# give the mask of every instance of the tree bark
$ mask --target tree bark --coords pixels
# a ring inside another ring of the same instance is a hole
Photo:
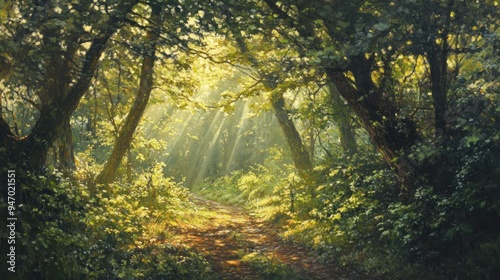
[[[447,145],[447,123],[446,119],[447,103],[447,93],[448,89],[447,82],[447,66],[448,48],[447,43],[440,47],[435,43],[429,43],[426,52],[426,56],[429,64],[432,96],[434,111],[435,133],[435,143],[438,145],[443,146]],[[437,189],[442,191],[447,190],[453,180],[451,172],[447,167],[439,163],[447,161],[447,154],[443,153],[436,159],[436,163],[426,163],[426,172]]]
[[[427,49],[426,54],[429,65],[430,72],[431,88],[434,110],[435,132],[436,139],[442,136],[446,133],[446,121],[447,99],[447,88],[446,83],[447,65],[446,61],[447,59],[447,55],[443,54],[440,49],[432,43]]]
[[[448,43],[451,25],[451,14],[453,13],[455,2],[454,0],[448,0],[447,5],[437,12],[444,18],[444,23],[439,23],[434,21],[431,14],[426,14],[419,22],[420,27],[426,34],[433,34],[441,39],[439,43],[429,35],[429,38],[420,38],[423,42],[423,47],[429,65],[432,97],[434,110],[435,134],[436,142],[442,144],[446,142],[441,139],[446,133],[446,115],[447,105],[448,79],[448,69],[449,41]]]
[[[383,98],[379,89],[375,87],[371,78],[370,65],[369,59],[365,58],[364,56],[352,57],[351,70],[355,78],[355,86],[346,78],[344,74],[329,68],[326,68],[327,75],[336,86],[341,94],[346,100],[351,108],[355,111],[376,147],[388,165],[396,170],[403,192],[413,188],[411,177],[416,167],[411,165],[409,160],[402,157],[403,153],[420,140],[420,136],[417,132],[415,122],[400,116],[399,112],[390,100]]]
[[[308,173],[312,171],[313,167],[309,154],[306,148],[303,144],[302,139],[293,122],[288,111],[285,106],[285,101],[282,94],[276,94],[271,101],[274,110],[275,116],[276,116],[291,152],[295,167],[298,169],[300,177],[306,177]]]
[[[143,56],[140,78],[140,82],[136,97],[118,136],[111,153],[103,169],[96,179],[97,184],[111,184],[115,179],[118,168],[125,154],[130,147],[134,133],[140,121],[148,103],[151,92],[153,88],[153,78],[156,49],[156,41],[160,35],[160,31],[158,25],[161,21],[161,8],[156,5],[152,5],[152,9],[150,21],[153,25],[146,35],[147,42],[147,46]]]
[[[328,87],[331,99],[333,103],[335,118],[335,120],[339,128],[340,136],[340,143],[346,155],[350,156],[354,155],[357,151],[357,147],[355,131],[352,122],[349,107],[343,104],[344,102],[339,91],[333,82],[329,82]]]
[[[57,141],[56,147],[57,151],[57,167],[62,173],[67,175],[76,168],[75,162],[73,137],[71,127],[69,120],[64,125],[61,135]]]

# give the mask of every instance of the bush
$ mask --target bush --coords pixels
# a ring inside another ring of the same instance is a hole
[[[289,267],[278,260],[271,258],[271,257],[256,253],[250,253],[242,257],[242,262],[250,265],[253,269],[259,273],[259,278],[269,280],[274,279],[278,280],[280,279],[293,280],[297,280],[304,279],[299,276]]]
[[[21,181],[23,191],[18,195],[24,199],[18,204],[19,208],[18,220],[23,222],[18,229],[16,279],[163,279],[167,278],[182,279],[207,279],[210,275],[210,267],[204,258],[193,251],[182,248],[177,248],[144,236],[146,226],[153,219],[170,219],[180,212],[186,201],[188,195],[187,190],[156,173],[145,174],[131,185],[121,182],[109,186],[109,192],[99,187],[94,195],[90,194],[89,187],[70,179],[62,178],[60,173],[47,176],[28,176]],[[149,185],[142,185],[143,177],[152,178]],[[154,197],[152,193],[151,188],[155,189]]]

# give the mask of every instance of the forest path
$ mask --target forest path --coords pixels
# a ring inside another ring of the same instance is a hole
[[[185,223],[181,222],[173,228],[175,234],[171,242],[181,244],[197,250],[202,253],[212,266],[218,279],[285,279],[289,280],[298,279],[352,279],[347,277],[338,269],[321,263],[311,255],[310,251],[305,248],[283,242],[277,235],[276,231],[270,224],[259,221],[254,217],[238,208],[222,204],[195,196],[193,199],[196,209],[191,218],[197,220],[195,227],[189,222]]]

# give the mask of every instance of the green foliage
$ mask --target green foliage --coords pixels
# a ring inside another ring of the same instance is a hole
[[[207,279],[210,275],[210,267],[204,258],[196,252],[180,247],[173,247],[167,243],[158,241],[158,236],[148,236],[146,229],[151,220],[159,221],[171,219],[180,212],[187,202],[187,193],[185,189],[163,177],[156,168],[156,172],[139,176],[138,180],[129,185],[122,182],[110,186],[108,191],[99,187],[97,193],[91,194],[86,186],[75,181],[63,178],[56,174],[46,177],[40,176],[29,178],[30,188],[24,188],[23,196],[28,199],[19,208],[19,220],[23,221],[19,234],[17,247],[21,250],[18,256],[18,279],[162,279],[166,278],[185,279]],[[140,188],[144,182],[144,177],[152,178],[149,184]],[[151,189],[154,184],[156,193],[153,199]]]
[[[316,193],[316,206],[310,210],[308,220],[295,220],[287,226],[284,236],[288,239],[298,242],[305,243],[312,247],[317,249],[322,258],[352,268],[383,273],[391,269],[389,262],[390,257],[379,239],[377,224],[385,220],[386,202],[391,201],[397,196],[394,191],[395,183],[395,178],[393,174],[382,166],[374,154],[367,153],[364,157],[359,153],[348,161],[336,160],[335,165],[328,167],[328,161],[322,166],[317,167],[317,177],[315,185]],[[387,259],[381,259],[384,254]]]
[[[254,270],[258,272],[260,279],[273,280],[285,279],[288,280],[296,280],[305,279],[295,274],[293,270],[281,262],[269,256],[267,256],[257,253],[250,253],[242,257],[242,262],[247,264],[251,266]]]
[[[429,266],[439,266],[443,274],[464,275],[471,279],[487,279],[499,272],[499,256],[493,252],[498,252],[498,235],[500,231],[497,221],[500,216],[500,189],[498,176],[500,164],[499,158],[500,150],[497,143],[499,127],[497,120],[499,116],[496,111],[497,97],[491,94],[479,95],[470,94],[459,99],[454,108],[460,112],[451,112],[449,121],[453,126],[443,147],[431,153],[420,154],[425,172],[428,176],[419,177],[420,187],[415,194],[415,199],[408,210],[400,213],[412,212],[408,223],[400,219],[392,220],[394,229],[396,222],[415,225],[419,227],[407,227],[406,231],[402,231],[407,240],[405,248],[409,250],[411,257],[419,259]],[[433,148],[423,144],[414,150],[428,150]],[[439,180],[443,185],[429,186],[429,182]],[[433,172],[424,168],[433,168]],[[488,256],[487,260],[481,256]]]
[[[387,170],[373,171],[375,166],[368,164],[358,157],[346,167],[329,168],[326,182],[319,186],[326,192],[320,196],[322,206],[315,213],[316,228],[326,228],[329,233],[319,229],[321,251],[347,265],[354,265],[360,269],[418,278],[426,274],[438,278],[492,279],[498,272],[498,235],[500,231],[497,221],[500,215],[499,192],[499,157],[498,128],[495,96],[468,95],[458,100],[460,105],[455,105],[457,112],[450,112],[449,122],[454,124],[442,148],[437,149],[434,143],[424,143],[414,147],[411,153],[409,167],[421,175],[416,178],[418,187],[411,199],[407,200],[399,198],[397,193],[390,190],[395,186],[394,176]],[[442,182],[439,186],[429,182]],[[310,229],[309,236],[315,230]],[[289,233],[297,234],[292,229]]]
[[[467,96],[459,100],[463,106],[456,105],[460,115],[448,121],[454,125],[443,148],[436,149],[434,142],[420,144],[411,150],[409,166],[421,175],[416,178],[418,187],[410,199],[401,198],[394,173],[383,165],[378,155],[365,146],[361,152],[348,159],[334,157],[325,159],[316,168],[313,176],[314,197],[307,191],[311,188],[297,180],[291,169],[277,167],[280,156],[271,157],[266,164],[253,168],[246,172],[236,172],[229,176],[220,178],[211,184],[206,182],[201,193],[239,204],[243,202],[258,215],[271,221],[281,221],[284,238],[316,248],[322,259],[371,274],[384,274],[399,278],[419,279],[423,276],[438,279],[453,277],[472,279],[489,279],[498,272],[498,244],[499,189],[498,132],[496,103],[493,96]],[[449,184],[440,188],[428,183],[436,181],[436,173],[450,176]],[[266,266],[265,262],[258,258],[255,265]],[[291,209],[292,198],[295,209]],[[481,110],[481,115],[473,110]]]
[[[80,221],[84,218],[85,198],[82,194],[82,186],[66,180],[56,174],[48,177],[37,177],[31,176],[25,179],[31,182],[29,190],[25,187],[22,195],[27,199],[19,206],[19,220],[23,221],[22,227],[18,229],[19,233],[18,241],[21,242],[17,246],[21,251],[18,257],[20,262],[18,274],[19,279],[28,279],[32,278],[45,279],[78,279],[79,267],[85,257],[83,253],[89,239],[84,232],[84,226]]]
[[[227,176],[224,176],[214,180],[207,179],[202,183],[193,187],[193,191],[211,199],[224,203],[236,205],[243,205],[256,211],[259,216],[277,221],[286,216],[289,209],[293,194],[296,190],[292,190],[293,178],[299,180],[297,175],[291,175],[288,178],[288,174],[292,174],[293,167],[287,163],[282,150],[276,147],[272,147],[269,151],[271,155],[267,158],[263,164],[250,168],[248,172],[240,171],[236,171]]]
[[[213,200],[223,203],[231,205],[238,205],[245,202],[245,201],[242,197],[241,191],[238,187],[237,183],[243,172],[239,171],[233,171],[230,175],[221,177],[214,180],[207,179],[199,184],[194,186],[192,190],[196,193]]]
[[[203,279],[210,270],[208,264],[204,258],[192,251],[173,247],[165,243],[157,243],[158,236],[149,236],[145,235],[146,228],[151,221],[171,220],[180,213],[182,208],[186,206],[188,194],[185,188],[162,176],[162,165],[156,165],[150,172],[141,174],[135,181],[130,184],[118,182],[109,186],[110,193],[105,192],[97,194],[95,198],[95,204],[91,207],[85,220],[87,231],[94,243],[88,254],[90,259],[87,263],[87,272],[97,278],[103,277],[132,279],[152,277],[156,279],[163,277],[172,277],[182,279]]]

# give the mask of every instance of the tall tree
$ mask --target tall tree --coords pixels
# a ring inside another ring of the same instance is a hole
[[[286,108],[284,94],[276,90],[278,85],[275,81],[279,74],[275,72],[266,73],[263,66],[249,49],[241,32],[237,27],[237,23],[233,21],[234,16],[233,16],[231,11],[226,7],[222,7],[221,11],[227,24],[228,28],[236,43],[242,55],[253,68],[258,72],[263,84],[267,90],[273,92],[270,101],[279,124],[282,130],[290,150],[294,164],[302,178],[307,178],[313,167],[309,152],[303,143],[302,139],[291,117],[291,112]]]
[[[285,105],[285,99],[281,93],[277,93],[271,97],[271,103],[274,110],[274,113],[277,118],[291,152],[295,167],[296,167],[302,177],[307,177],[312,170],[313,166],[310,156],[294,123],[291,118],[291,114]]]
[[[420,172],[435,173],[439,168],[423,168],[406,156],[412,147],[423,139],[427,132],[418,129],[416,121],[405,107],[416,104],[403,104],[394,98],[395,91],[404,86],[405,78],[394,84],[387,83],[391,78],[392,69],[396,68],[395,62],[402,57],[425,57],[425,65],[429,70],[430,87],[428,89],[432,96],[432,107],[434,114],[434,138],[424,140],[434,141],[438,146],[445,143],[448,126],[446,114],[451,80],[449,59],[450,55],[473,51],[479,48],[474,42],[483,36],[490,34],[497,24],[494,16],[497,4],[493,1],[476,2],[451,0],[429,1],[395,1],[390,3],[375,0],[337,1],[314,1],[292,0],[282,1],[262,0],[282,24],[294,32],[289,32],[290,41],[308,57],[315,58],[319,61],[313,64],[323,69],[356,114],[387,163],[396,170],[400,180],[403,192],[414,189],[412,176]],[[437,180],[432,183],[446,186],[446,182]],[[434,173],[433,177],[443,177]],[[473,26],[472,30],[464,26]]]
[[[146,35],[145,47],[143,51],[143,57],[141,70],[139,87],[132,106],[114,144],[112,151],[103,169],[96,179],[97,184],[108,184],[114,181],[119,166],[125,154],[130,148],[133,138],[134,133],[140,121],[148,103],[153,86],[154,65],[156,58],[157,41],[160,35],[160,25],[162,21],[162,8],[159,4],[155,3],[151,5],[151,14],[149,20],[150,25]]]
[[[8,53],[13,58],[11,71],[15,73],[17,77],[15,82],[19,85],[34,89],[42,105],[36,123],[30,133],[21,139],[15,137],[3,116],[0,116],[2,146],[9,161],[28,170],[37,170],[44,166],[48,151],[53,145],[89,87],[100,58],[110,39],[127,20],[127,16],[139,1],[108,1],[100,3],[89,1],[62,4],[49,1],[35,1],[29,5],[18,3],[9,25],[2,25],[2,51]],[[14,80],[11,74],[10,81]]]

